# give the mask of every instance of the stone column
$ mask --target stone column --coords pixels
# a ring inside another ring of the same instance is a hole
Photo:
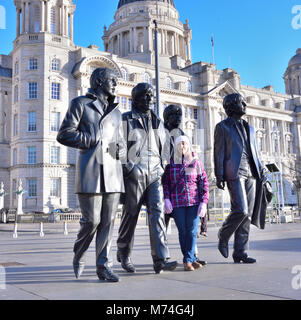
[[[29,6],[29,2],[25,2],[25,33],[29,33],[30,31],[30,21]]]
[[[136,53],[137,51],[137,31],[135,26],[133,29],[133,38],[134,36],[133,43],[133,48],[134,46],[133,50],[133,53]]]
[[[5,125],[4,120],[5,122],[4,115],[4,93],[2,92],[0,92],[0,142],[3,142],[5,138],[5,134],[4,131]]]
[[[118,34],[117,37],[117,55],[120,56],[121,56],[121,51],[120,38],[120,34]]]
[[[17,38],[20,34],[20,10],[18,7],[16,10],[17,18],[16,32],[16,36]]]
[[[41,3],[41,27],[40,31],[43,32],[45,31],[45,4],[43,0]]]
[[[70,38],[73,42],[73,19],[74,15],[75,14],[71,13],[70,18]]]
[[[0,184],[0,210],[4,208],[4,197],[5,195],[4,184],[2,181]]]
[[[147,27],[144,27],[144,46],[143,50],[145,54],[146,53],[148,49],[148,34]]]
[[[280,124],[279,127],[279,139],[280,155],[281,153],[284,157],[286,153],[286,144],[284,132],[285,132],[284,125],[284,121],[280,121],[279,124]]]
[[[129,33],[129,40],[130,42],[129,53],[132,53],[133,51],[133,32],[132,28],[130,28]]]
[[[266,150],[269,155],[272,155],[273,153],[272,135],[272,130],[273,132],[272,127],[271,120],[267,119],[267,127],[266,144]]]
[[[60,35],[63,36],[64,34],[64,7],[65,6],[61,5],[60,10]]]
[[[148,30],[148,40],[149,46],[148,48],[151,53],[153,50],[153,34],[152,29],[149,25]]]
[[[162,29],[158,32],[161,36],[161,51],[160,49],[159,54],[162,53],[160,54],[165,54],[165,52],[164,48],[166,43],[165,36],[165,30]]]
[[[25,20],[26,16],[25,7],[25,2],[23,2],[22,5],[22,34],[26,33],[25,32]]]
[[[124,55],[124,34],[122,31],[120,34],[120,56],[123,57]]]
[[[187,52],[188,58],[187,56],[188,60],[192,61],[191,60],[191,47],[190,40],[187,36]]]
[[[50,31],[50,10],[49,3],[47,0],[45,4],[46,4],[45,10],[46,12],[45,27],[45,31],[48,32]]]
[[[176,32],[175,34],[175,55],[180,55],[179,50],[179,36]]]
[[[162,29],[161,32],[162,36],[161,40],[163,41],[161,41],[162,45],[162,52],[160,53],[165,54],[167,53],[166,50],[166,44],[167,46],[166,41],[166,30]]]
[[[64,6],[64,35],[67,36],[68,36],[68,10],[67,6]]]

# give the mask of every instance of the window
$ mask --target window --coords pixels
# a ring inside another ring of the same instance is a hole
[[[60,197],[60,178],[51,178],[50,185],[50,196],[53,197]]]
[[[51,125],[51,131],[57,132],[59,131],[60,123],[60,113],[58,112],[51,112],[51,122],[50,127]]]
[[[293,153],[293,144],[291,138],[292,137],[288,137],[286,138],[287,140],[287,154],[289,154]]]
[[[287,122],[286,125],[286,132],[293,133],[293,123]]]
[[[51,88],[51,98],[56,100],[60,100],[60,84],[58,83],[52,83]]]
[[[19,63],[17,60],[15,63],[15,73],[13,74],[18,75],[19,73]]]
[[[171,78],[169,77],[167,77],[166,80],[166,88],[169,89],[173,89],[173,83]]]
[[[123,109],[127,109],[127,98],[125,97],[121,97],[121,106]]]
[[[125,68],[121,68],[120,71],[121,69],[122,79],[126,81],[128,80],[128,76],[127,72]]]
[[[54,71],[59,71],[60,69],[60,60],[56,58],[54,58],[53,60],[52,58],[51,66],[51,70]]]
[[[59,164],[60,162],[60,147],[55,146],[51,146],[50,155],[50,163],[53,164]]]
[[[132,108],[132,99],[128,99],[128,109],[131,110]]]
[[[17,103],[18,101],[18,85],[15,85],[14,90],[14,103]]]
[[[36,164],[36,147],[34,146],[30,146],[32,147],[27,147],[27,164]]]
[[[265,129],[266,125],[265,124],[265,119],[259,119],[259,128],[261,129]]]
[[[193,109],[194,115],[194,119],[197,120],[198,118],[198,109]]]
[[[18,135],[18,116],[19,115],[15,114],[13,120],[14,118],[13,128],[13,132],[14,136]]]
[[[53,34],[55,34],[56,30],[56,9],[53,7],[52,6],[50,13],[50,32]]]
[[[148,73],[144,73],[144,74],[143,78],[145,83],[151,84],[151,77]]]
[[[37,82],[29,82],[28,85],[28,99],[37,99]]]
[[[17,150],[15,147],[13,150],[13,166],[17,165]]]
[[[12,188],[13,200],[16,200],[16,192],[15,192],[17,189],[17,181],[18,180],[14,179],[12,181]]]
[[[27,128],[28,132],[36,132],[37,127],[36,118],[36,112],[28,112],[28,126]]]
[[[274,152],[277,153],[278,153],[278,138],[274,138],[274,145],[273,143],[274,147]]]
[[[38,60],[35,58],[30,58],[29,61],[29,67],[28,65],[29,70],[37,70],[38,68]]]
[[[192,92],[192,82],[188,80],[186,83],[186,88],[187,92]]]
[[[28,179],[27,181],[27,185],[28,197],[37,197],[37,179],[33,178],[35,179]]]

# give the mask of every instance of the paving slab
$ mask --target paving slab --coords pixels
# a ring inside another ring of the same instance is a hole
[[[69,235],[63,235],[63,224],[44,224],[44,237],[40,237],[38,224],[23,224],[18,226],[18,238],[13,238],[13,224],[0,224],[0,274],[0,300],[123,300],[127,301],[150,300],[282,300],[301,300],[301,282],[298,288],[293,288],[292,281],[298,274],[292,274],[293,266],[301,266],[301,223],[279,224],[268,224],[265,230],[258,230],[255,226],[251,228],[249,255],[257,259],[257,263],[252,265],[240,264],[234,264],[231,258],[224,259],[217,250],[217,236],[218,226],[212,225],[208,228],[208,237],[199,237],[198,242],[198,256],[208,261],[208,265],[199,270],[192,272],[184,272],[176,227],[172,223],[172,231],[168,238],[171,259],[179,262],[178,268],[172,272],[165,272],[156,276],[153,270],[149,242],[149,233],[144,221],[139,221],[136,232],[134,248],[132,257],[137,269],[135,274],[127,274],[116,261],[116,243],[119,221],[115,223],[112,255],[114,262],[113,270],[120,276],[121,281],[117,283],[108,283],[98,280],[95,271],[95,242],[92,242],[86,257],[86,266],[82,277],[76,281],[72,270],[73,246],[79,227],[79,223],[72,223],[68,224]],[[230,250],[232,250],[232,241],[230,241]]]

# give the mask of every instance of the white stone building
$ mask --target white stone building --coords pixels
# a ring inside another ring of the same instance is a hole
[[[158,21],[158,33],[160,72],[160,114],[162,115],[164,107],[171,103],[181,105],[184,113],[182,128],[190,136],[196,150],[203,159],[214,190],[213,159],[213,134],[216,123],[225,117],[222,105],[223,96],[232,92],[240,92],[248,101],[247,118],[257,131],[258,143],[264,163],[275,163],[281,159],[284,185],[284,199],[286,204],[297,204],[295,181],[301,178],[300,151],[301,127],[301,49],[291,60],[285,74],[286,94],[275,93],[271,86],[260,89],[241,84],[240,74],[231,69],[217,70],[215,65],[204,62],[192,63],[190,42],[192,35],[188,21],[181,23],[173,0],[120,0],[113,24],[104,30],[103,37],[105,52],[100,51],[93,44],[86,49],[73,43],[73,19],[75,8],[72,0],[14,0],[17,14],[16,35],[12,51],[8,56],[0,54],[0,178],[9,194],[5,199],[5,208],[15,208],[17,204],[15,193],[17,182],[20,178],[27,192],[23,197],[24,212],[39,211],[50,212],[53,208],[78,207],[74,190],[74,174],[77,152],[56,142],[57,131],[71,100],[76,96],[85,94],[89,86],[89,78],[92,70],[97,67],[110,67],[120,76],[117,91],[121,112],[131,108],[131,90],[139,82],[149,82],[155,86],[154,19]],[[218,206],[218,197],[211,195],[211,206]]]

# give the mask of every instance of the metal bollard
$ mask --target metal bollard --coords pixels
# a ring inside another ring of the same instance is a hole
[[[45,235],[43,229],[43,222],[40,222],[40,237],[44,237]]]
[[[64,235],[68,235],[67,221],[64,221]]]
[[[14,225],[13,236],[13,238],[18,238],[18,235],[17,230],[18,226],[16,222]]]

